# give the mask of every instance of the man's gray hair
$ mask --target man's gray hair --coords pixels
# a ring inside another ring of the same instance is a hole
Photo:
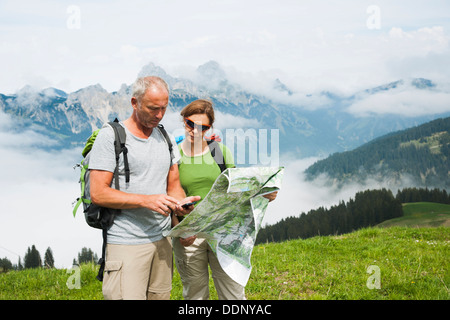
[[[148,76],[150,77],[145,77],[139,78],[135,81],[133,85],[132,96],[134,97],[140,102],[147,89],[154,88],[164,88],[167,92],[169,95],[169,88],[167,84],[162,78],[155,76]]]

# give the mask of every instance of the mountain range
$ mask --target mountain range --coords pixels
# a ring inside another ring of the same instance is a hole
[[[406,116],[399,114],[377,114],[362,116],[348,112],[348,107],[360,100],[383,92],[387,92],[407,86],[417,90],[435,90],[435,84],[432,80],[419,78],[408,80],[400,80],[364,90],[345,96],[326,91],[315,94],[302,94],[302,100],[293,99],[300,94],[291,89],[278,78],[272,80],[271,93],[275,93],[276,99],[272,95],[253,92],[239,84],[230,80],[223,68],[216,61],[210,61],[198,67],[191,78],[173,76],[157,65],[150,63],[143,67],[137,76],[157,75],[166,80],[171,90],[169,106],[170,112],[178,113],[187,103],[199,98],[207,98],[213,101],[216,109],[223,115],[227,115],[242,121],[226,124],[228,128],[235,128],[238,122],[241,129],[253,128],[256,122],[257,129],[279,129],[279,149],[281,154],[291,154],[298,158],[314,156],[323,157],[335,152],[351,150],[373,139],[388,133],[419,125],[437,118],[450,116],[450,108],[444,113],[419,116]],[[82,145],[93,131],[114,118],[126,119],[131,112],[130,100],[131,96],[131,85],[123,84],[118,91],[109,92],[97,84],[70,93],[54,88],[35,90],[28,86],[11,95],[0,94],[0,110],[10,115],[15,123],[15,130],[31,129],[51,138],[53,142],[51,148],[59,149]],[[319,107],[310,107],[317,101],[323,101]]]

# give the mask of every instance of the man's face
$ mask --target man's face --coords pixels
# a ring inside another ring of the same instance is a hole
[[[168,104],[168,94],[166,90],[157,88],[151,88],[153,89],[148,89],[142,97],[140,103],[139,103],[137,99],[133,97],[131,101],[132,105],[136,112],[137,119],[142,126],[146,128],[155,128],[163,118]]]

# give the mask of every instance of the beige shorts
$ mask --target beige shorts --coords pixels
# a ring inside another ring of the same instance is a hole
[[[210,298],[209,289],[209,266],[211,270],[214,283],[218,296],[219,300],[245,300],[245,288],[230,278],[221,267],[217,258],[210,247],[207,241],[204,239],[197,238],[191,246],[184,247],[180,243],[179,238],[173,238],[173,243],[176,266],[180,276],[183,286],[183,296],[185,300],[206,300]]]
[[[172,283],[172,279],[173,263],[171,238],[163,238],[162,240],[152,243],[140,245],[125,245],[107,244],[105,270],[102,289],[105,300],[157,300],[170,299],[170,294]]]

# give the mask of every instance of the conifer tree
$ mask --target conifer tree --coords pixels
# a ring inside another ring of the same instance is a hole
[[[80,253],[78,253],[78,262],[79,264],[83,263],[96,262],[98,259],[96,254],[89,248],[83,247]]]
[[[8,271],[13,269],[13,266],[10,260],[9,259],[5,257],[6,258],[0,259],[0,272],[8,272]]]
[[[25,255],[24,260],[24,265],[25,269],[30,268],[38,268],[42,266],[42,262],[41,257],[39,252],[36,248],[35,245],[32,245],[31,250],[29,246]]]
[[[44,267],[47,268],[54,268],[54,260],[52,251],[50,247],[48,247],[45,253],[44,258]]]

